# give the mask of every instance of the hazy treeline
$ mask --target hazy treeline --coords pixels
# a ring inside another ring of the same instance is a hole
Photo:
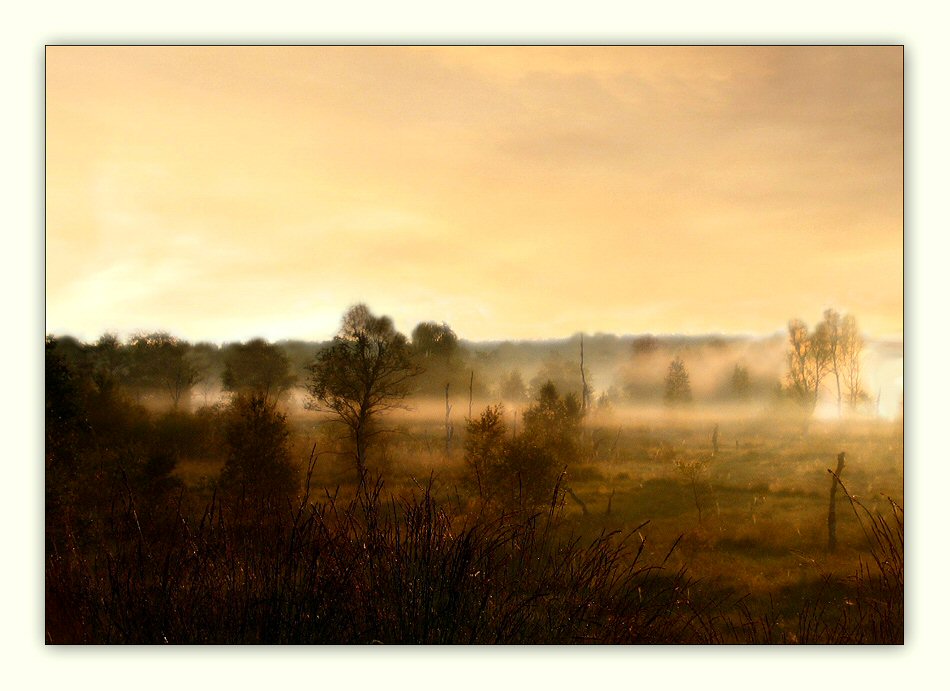
[[[477,402],[503,402],[518,407],[536,398],[543,385],[550,380],[561,391],[583,398],[585,381],[592,406],[599,407],[690,401],[697,404],[769,403],[819,391],[829,363],[817,362],[818,380],[806,372],[789,381],[789,335],[780,333],[770,337],[577,335],[560,340],[480,343],[462,340],[447,323],[424,322],[416,326],[407,339],[414,363],[420,368],[410,395],[442,399],[447,389],[457,406],[470,396]],[[86,377],[97,389],[121,388],[140,402],[194,407],[218,402],[222,393],[253,390],[262,392],[268,399],[304,402],[308,368],[331,343],[288,340],[271,343],[261,339],[220,344],[204,342],[190,343],[165,333],[138,334],[123,341],[109,333],[88,344],[67,335],[54,338],[58,352],[80,376]],[[871,402],[874,393],[853,385],[845,397],[852,408]],[[670,366],[678,360],[681,373],[680,392],[670,392]],[[901,355],[887,352],[888,344],[868,343],[868,350],[886,359]],[[794,319],[793,338],[808,335],[803,323]],[[585,377],[579,371],[582,341]]]

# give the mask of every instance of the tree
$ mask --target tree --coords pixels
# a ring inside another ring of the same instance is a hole
[[[541,390],[547,383],[552,383],[558,391],[574,394],[579,401],[583,400],[585,380],[589,385],[592,381],[589,371],[586,371],[585,379],[579,376],[576,364],[557,355],[553,355],[545,360],[537,374],[531,380],[529,386],[530,397],[537,398],[540,394]]]
[[[840,417],[842,400],[841,377],[842,371],[841,354],[841,315],[833,309],[826,309],[821,323],[826,341],[827,351],[830,363],[830,371],[835,376],[837,409]]]
[[[514,370],[505,375],[499,386],[499,395],[502,400],[519,405],[523,403],[527,400],[527,387],[521,375],[520,371]]]
[[[296,381],[296,376],[291,373],[289,359],[279,348],[262,339],[255,339],[246,343],[231,345],[224,356],[224,370],[222,374],[222,384],[227,391],[259,395],[269,406],[275,406],[282,395],[292,387]]]
[[[471,419],[467,421],[464,449],[464,458],[474,478],[480,497],[486,498],[497,484],[504,465],[507,429],[504,420],[504,410],[501,405],[488,406],[477,419]]]
[[[444,391],[446,384],[450,384],[455,390],[460,391],[468,384],[468,373],[464,366],[458,337],[446,323],[424,322],[417,325],[413,331],[410,349],[414,363],[420,368],[423,374],[416,383],[416,392],[429,396],[441,395]]]
[[[347,427],[354,445],[356,467],[361,483],[365,478],[368,443],[379,431],[376,423],[383,413],[400,406],[411,390],[412,379],[422,371],[413,361],[406,338],[396,331],[390,317],[375,317],[364,304],[359,304],[349,309],[344,316],[340,330],[329,346],[317,355],[317,360],[307,368],[310,372],[308,387],[310,408],[329,412]]]
[[[800,320],[796,319],[789,322],[789,346],[787,354],[788,371],[786,377],[787,390],[798,403],[809,412],[813,410],[818,400],[824,378],[832,369],[831,349],[828,324],[820,323],[810,334],[806,324]]]
[[[676,356],[669,366],[665,382],[665,399],[668,404],[680,404],[690,402],[692,398],[688,372],[684,362],[680,356]]]
[[[549,381],[542,386],[535,402],[522,415],[524,428],[522,435],[530,444],[539,448],[551,457],[554,465],[559,469],[575,463],[579,460],[580,453],[578,444],[583,414],[580,402],[573,392],[561,398],[555,385]]]
[[[843,375],[849,405],[852,410],[856,408],[858,404],[866,395],[862,388],[861,379],[861,355],[864,345],[863,339],[859,331],[855,317],[847,314],[842,321],[840,335],[840,347],[839,360]]]
[[[99,394],[105,397],[110,396],[127,379],[129,372],[129,352],[114,333],[105,333],[95,343],[85,347],[86,361],[90,378]]]
[[[730,381],[730,385],[732,394],[736,399],[744,400],[748,398],[751,387],[751,383],[748,370],[744,365],[736,364]]]
[[[451,328],[445,323],[440,324],[433,322],[424,322],[419,324],[412,330],[412,351],[423,359],[439,359],[448,361],[457,356],[459,348],[459,341],[457,336]]]
[[[474,477],[481,497],[495,501],[508,508],[529,509],[549,501],[561,471],[578,460],[580,455],[578,444],[582,413],[580,404],[574,393],[561,397],[553,383],[547,382],[542,386],[537,399],[523,414],[523,432],[514,438],[508,437],[503,408],[499,406],[488,406],[478,418],[468,422],[465,444],[465,460]]]
[[[279,498],[292,496],[298,487],[298,471],[292,462],[289,447],[289,434],[285,416],[269,405],[263,396],[256,394],[238,394],[231,403],[226,424],[227,459],[221,475],[221,484],[227,490],[257,497]]]
[[[130,341],[130,371],[132,379],[141,387],[145,389],[162,390],[170,396],[174,407],[177,408],[181,399],[202,377],[202,373],[192,359],[187,343],[162,332],[134,336]]]

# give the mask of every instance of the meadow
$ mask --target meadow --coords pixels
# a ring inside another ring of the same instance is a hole
[[[564,418],[576,399],[549,389],[555,417],[543,418],[545,392],[497,408],[501,437],[494,442],[517,477],[492,496],[474,474],[477,425],[499,400],[490,395],[411,396],[376,420],[360,474],[350,431],[332,412],[313,410],[298,388],[271,402],[225,391],[179,399],[91,385],[84,391],[55,358],[47,363],[47,508],[46,627],[48,643],[897,643],[903,642],[903,421],[859,413],[822,420],[782,401],[663,403],[605,402]],[[829,544],[829,504],[835,487],[835,548]],[[847,459],[838,479],[830,474],[841,451]]]

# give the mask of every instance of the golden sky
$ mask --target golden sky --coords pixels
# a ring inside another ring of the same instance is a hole
[[[107,330],[163,329],[192,340],[328,338],[348,305],[362,301],[406,332],[423,320],[445,321],[468,340],[562,337],[576,333],[772,333],[794,316],[813,323],[829,305],[853,313],[870,336],[903,336],[903,55],[901,47],[487,48],[293,47],[50,47],[46,53],[47,105],[46,331],[92,339]]]

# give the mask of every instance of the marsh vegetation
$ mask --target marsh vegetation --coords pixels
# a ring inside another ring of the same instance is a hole
[[[900,354],[899,346],[860,342],[853,320],[828,313],[813,331],[793,321],[786,339],[580,337],[548,343],[467,343],[444,324],[422,323],[407,337],[360,305],[346,313],[338,336],[330,343],[189,344],[162,333],[121,340],[108,334],[92,344],[50,336],[46,342],[46,630],[49,643],[897,643],[903,642],[903,421],[898,396],[875,380],[876,365]],[[838,488],[834,541],[829,541],[829,481]],[[843,450],[848,461],[839,475],[828,477]]]

